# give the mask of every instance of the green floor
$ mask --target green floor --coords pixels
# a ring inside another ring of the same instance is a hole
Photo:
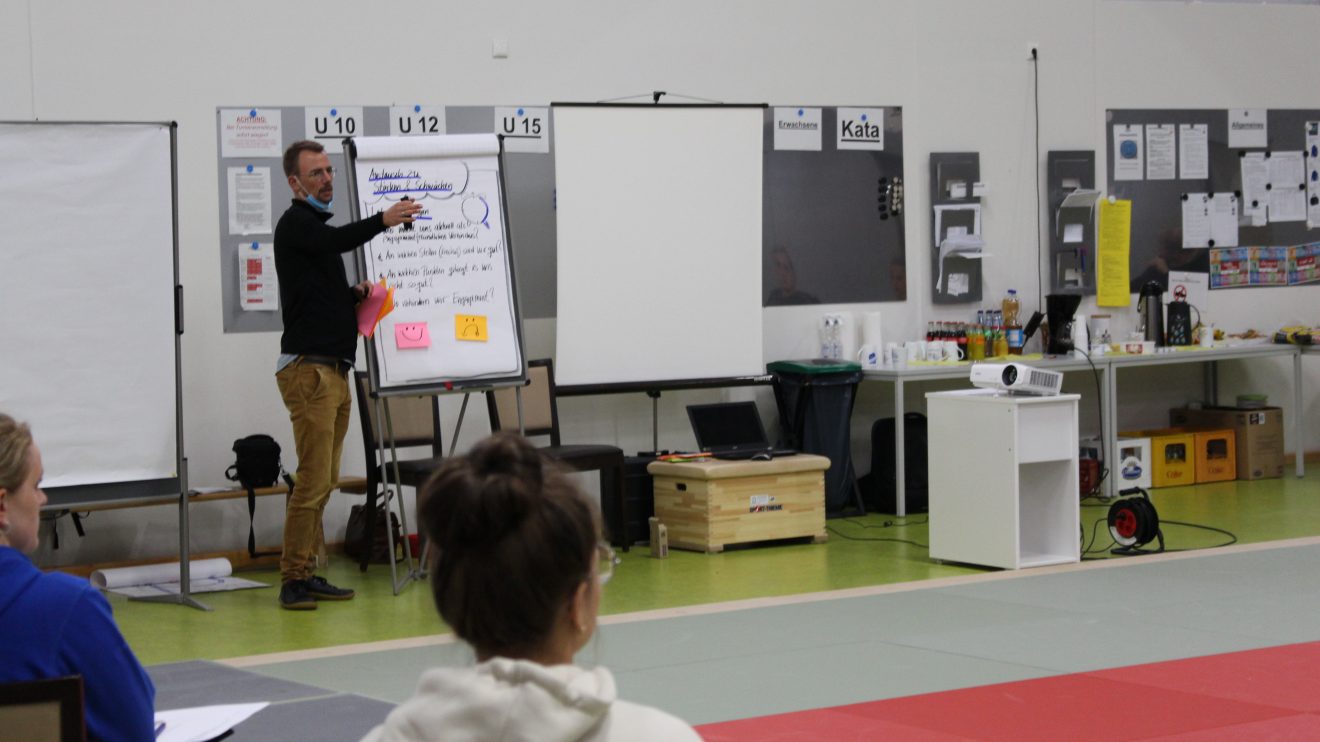
[[[925,515],[899,520],[887,515],[870,515],[860,519],[830,520],[830,542],[819,545],[797,543],[739,548],[712,555],[675,551],[665,560],[653,560],[644,546],[621,555],[623,560],[606,590],[601,612],[609,614],[904,582],[982,572],[976,568],[934,563],[927,557]],[[274,587],[198,596],[216,610],[208,613],[178,606],[134,602],[111,595],[118,623],[144,665],[188,659],[215,659],[429,635],[447,631],[436,616],[425,584],[411,583],[398,597],[392,596],[387,565],[373,565],[365,575],[341,556],[323,573],[333,582],[355,588],[359,596],[351,602],[323,604],[311,613],[279,610]],[[1232,482],[1152,491],[1169,550],[1200,549],[1229,543],[1228,535],[1169,522],[1200,524],[1233,532],[1239,544],[1320,535],[1320,472],[1313,469],[1303,480],[1291,477],[1253,482]],[[1082,518],[1089,544],[1094,522],[1105,517],[1108,506],[1083,501]],[[244,572],[241,576],[277,585],[277,572],[271,570]],[[1099,524],[1095,557],[1107,557],[1108,529]]]

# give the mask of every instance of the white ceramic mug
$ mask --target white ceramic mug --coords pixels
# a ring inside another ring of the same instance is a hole
[[[938,362],[944,360],[944,341],[935,340],[927,342],[926,347],[926,356],[924,360],[932,362]]]
[[[1203,324],[1201,329],[1200,346],[1204,348],[1208,348],[1213,347],[1214,343],[1215,326],[1212,324]]]
[[[927,352],[927,341],[909,341],[903,346],[907,361],[912,362],[925,360]]]
[[[946,341],[943,342],[943,360],[948,361],[960,361],[964,359],[965,352],[957,341]]]
[[[870,344],[864,344],[859,349],[857,353],[857,360],[863,367],[872,369],[880,367],[880,357],[879,352],[875,346]]]
[[[902,350],[898,343],[890,342],[885,345],[885,349],[883,359],[884,364],[890,366],[897,366],[901,361],[906,360]]]

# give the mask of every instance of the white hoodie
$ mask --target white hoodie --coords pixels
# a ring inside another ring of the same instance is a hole
[[[495,658],[473,667],[432,669],[422,675],[413,697],[390,713],[385,722],[368,733],[362,742],[444,741],[488,740],[500,742],[605,741],[626,740],[639,742],[701,740],[694,730],[680,719],[653,708],[618,700],[614,678],[606,668],[583,669],[573,665],[544,666],[530,661]]]

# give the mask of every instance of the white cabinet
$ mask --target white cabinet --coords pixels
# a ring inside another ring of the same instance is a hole
[[[927,394],[928,422],[930,556],[935,559],[1011,569],[1080,561],[1077,394],[1042,397],[1012,396],[991,390],[975,389]]]

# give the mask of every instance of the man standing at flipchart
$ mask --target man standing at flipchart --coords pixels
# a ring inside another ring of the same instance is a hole
[[[352,407],[348,376],[357,355],[356,304],[370,292],[370,282],[350,286],[342,257],[388,228],[410,222],[422,207],[414,202],[400,200],[386,211],[341,227],[329,226],[335,172],[323,147],[317,142],[304,140],[293,143],[283,155],[283,168],[294,197],[291,206],[281,217],[274,232],[274,250],[284,328],[275,378],[292,422],[297,458],[296,482],[287,505],[280,566],[282,585],[278,601],[283,609],[314,610],[320,600],[351,600],[354,591],[340,588],[313,574],[316,554],[323,541],[322,515],[334,482],[338,481],[340,457]]]

